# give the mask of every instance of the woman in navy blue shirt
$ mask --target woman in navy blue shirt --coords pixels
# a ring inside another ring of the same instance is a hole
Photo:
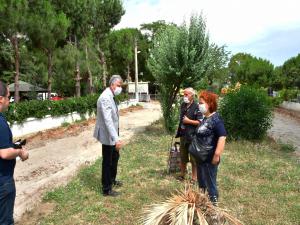
[[[220,157],[224,149],[227,134],[225,129],[224,124],[219,114],[216,112],[217,108],[217,100],[218,96],[211,92],[207,91],[203,91],[199,93],[199,110],[204,116],[202,123],[198,126],[196,130],[197,140],[200,140],[202,145],[207,149],[209,149],[209,154],[206,161],[201,163],[197,163],[197,172],[199,187],[204,190],[207,190],[211,201],[216,205],[218,200],[218,195],[217,182],[216,182],[218,166],[220,161]]]

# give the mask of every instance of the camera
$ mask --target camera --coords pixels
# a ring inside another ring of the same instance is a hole
[[[21,149],[23,145],[26,145],[26,139],[21,140],[20,138],[18,141],[17,139],[17,141],[13,143],[13,148],[16,149]]]

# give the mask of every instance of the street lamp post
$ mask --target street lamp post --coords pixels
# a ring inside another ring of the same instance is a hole
[[[138,90],[138,64],[137,55],[139,52],[137,50],[137,39],[135,39],[135,97],[137,101],[139,101]]]

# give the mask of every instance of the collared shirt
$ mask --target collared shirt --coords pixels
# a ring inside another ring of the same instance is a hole
[[[2,113],[0,113],[0,150],[8,148],[13,147],[12,137],[12,133],[6,120]],[[16,161],[15,159],[11,160],[8,160],[0,158],[0,184],[9,180],[13,177]]]

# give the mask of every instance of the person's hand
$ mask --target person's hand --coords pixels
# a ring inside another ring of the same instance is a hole
[[[123,144],[122,141],[118,140],[120,141],[116,142],[116,147],[115,147],[118,152],[122,147]]]
[[[22,161],[24,161],[28,159],[29,158],[29,154],[28,150],[27,150],[24,148],[23,147],[20,151],[19,157],[20,157]]]
[[[214,165],[217,165],[219,163],[220,159],[220,155],[214,154],[213,158],[211,163]]]
[[[186,116],[184,116],[183,121],[184,124],[188,124],[190,121],[190,119]]]

